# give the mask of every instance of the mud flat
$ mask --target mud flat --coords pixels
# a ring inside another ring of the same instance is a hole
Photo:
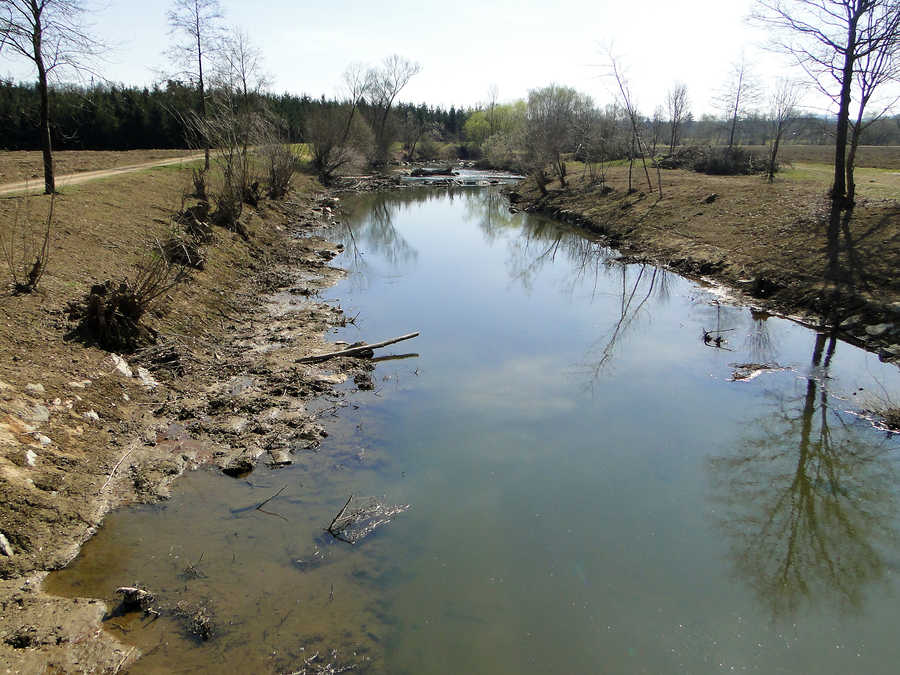
[[[337,203],[308,178],[298,177],[298,189],[283,202],[266,202],[243,217],[250,239],[218,229],[204,269],[173,290],[150,320],[158,341],[132,354],[112,354],[73,339],[65,307],[91,284],[128,275],[149,233],[166,231],[176,192],[184,186],[185,173],[177,168],[135,174],[69,190],[56,199],[57,226],[49,271],[37,294],[0,297],[0,460],[0,664],[9,672],[119,672],[141,656],[138,649],[122,644],[101,628],[100,620],[111,609],[95,599],[63,599],[42,593],[41,582],[49,571],[66,565],[99,527],[106,512],[123,504],[164,500],[173,481],[185,471],[210,464],[235,477],[251,471],[258,460],[287,464],[296,449],[315,447],[325,432],[304,404],[350,377],[364,383],[372,367],[360,359],[338,358],[319,364],[296,364],[297,358],[336,349],[322,340],[328,329],[345,321],[340,310],[323,303],[317,295],[344,275],[329,263],[343,248],[311,234],[336,218]],[[38,212],[49,207],[47,198],[31,198],[30,208]],[[16,205],[8,199],[0,208],[6,225]]]

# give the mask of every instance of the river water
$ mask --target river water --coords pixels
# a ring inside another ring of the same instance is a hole
[[[261,466],[243,481],[202,470],[182,478],[168,503],[118,510],[70,567],[48,581],[51,592],[107,598],[118,585],[140,582],[170,601],[214,611],[218,635],[208,642],[192,641],[177,618],[130,615],[109,619],[108,628],[147,653],[132,672],[291,672],[331,662],[379,673],[892,673],[899,661],[897,579],[900,569],[897,436],[879,430],[857,413],[900,395],[899,373],[872,355],[792,322],[718,301],[713,290],[648,265],[623,264],[600,243],[542,217],[512,213],[494,189],[412,189],[348,199],[345,224],[327,234],[347,247],[338,262],[352,273],[325,295],[356,320],[333,339],[374,341],[418,330],[421,336],[382,351],[412,357],[378,362],[373,391],[348,391],[339,412],[325,416],[330,434],[317,452],[301,453],[292,467],[276,470]],[[411,507],[353,547],[322,532],[351,493]],[[284,487],[262,512],[251,507]],[[768,364],[761,373],[745,364]]]

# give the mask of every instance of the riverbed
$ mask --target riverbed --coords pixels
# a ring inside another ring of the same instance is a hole
[[[900,397],[898,370],[869,353],[788,320],[724,302],[716,290],[650,265],[627,264],[602,242],[539,216],[511,212],[497,189],[450,187],[364,194],[345,201],[340,224],[322,234],[343,244],[347,279],[322,294],[353,320],[333,334],[333,340],[373,342],[414,331],[420,336],[382,351],[368,391],[346,385],[340,396],[316,404],[329,435],[317,449],[298,451],[290,467],[261,466],[240,480],[201,470],[182,478],[168,502],[116,511],[73,563],[45,584],[54,593],[104,598],[115,606],[114,588],[137,583],[153,590],[164,610],[159,617],[134,613],[108,619],[107,628],[145,653],[131,672],[290,672],[328,662],[377,673],[714,672],[891,672],[900,655],[893,628],[900,617],[894,596],[900,565],[897,500],[898,437],[875,427],[865,412]],[[323,531],[352,495],[358,505],[370,497],[398,511],[353,546]],[[216,626],[209,641],[190,633],[190,620],[204,610]]]

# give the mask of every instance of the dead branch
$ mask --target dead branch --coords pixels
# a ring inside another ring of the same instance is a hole
[[[313,355],[301,358],[296,361],[299,363],[312,363],[326,360],[337,357],[350,356],[362,354],[378,348],[384,347],[395,343],[413,338],[418,336],[420,332],[415,332],[372,344],[364,344],[346,349],[319,355]]]
[[[346,503],[334,518],[326,530],[328,532],[334,536],[337,537],[333,530],[335,524],[343,515],[350,503],[353,497],[352,492]]]
[[[281,488],[275,493],[255,507],[255,510],[261,510],[263,506],[276,497],[281,494],[286,487],[286,485]]]

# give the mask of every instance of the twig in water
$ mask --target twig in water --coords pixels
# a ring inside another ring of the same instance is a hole
[[[281,488],[274,494],[264,501],[258,505],[257,505],[255,510],[262,510],[262,507],[270,501],[279,495],[280,495],[287,486],[286,485]]]
[[[128,660],[136,649],[136,647],[132,647],[126,654],[118,664],[113,672],[115,674],[119,673],[124,665]]]
[[[351,493],[343,507],[333,519],[327,529],[325,530],[337,538],[337,534],[332,530],[335,524],[343,515],[350,503],[354,495]]]

